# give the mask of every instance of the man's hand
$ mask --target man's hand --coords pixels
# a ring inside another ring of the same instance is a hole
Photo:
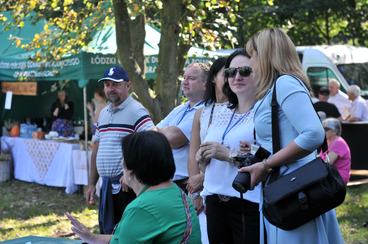
[[[88,205],[91,205],[95,203],[95,195],[96,189],[95,185],[88,185],[85,194],[86,201]]]
[[[124,181],[124,176],[123,174],[119,180],[119,181],[121,185],[123,193],[124,192],[128,192],[130,188]]]

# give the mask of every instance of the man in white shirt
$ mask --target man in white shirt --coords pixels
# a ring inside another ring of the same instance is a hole
[[[189,144],[191,137],[192,124],[196,110],[203,106],[203,98],[205,90],[205,86],[209,69],[208,65],[201,63],[191,63],[185,70],[184,75],[184,79],[182,83],[182,89],[184,94],[188,100],[187,102],[176,107],[157,125],[157,130],[165,135],[169,141],[172,148],[176,167],[176,171],[173,179],[175,183],[185,191],[186,191],[186,184],[188,177],[188,166]]]
[[[368,121],[368,108],[365,99],[360,96],[361,91],[358,85],[351,85],[348,89],[347,91],[349,99],[353,102],[352,103],[350,108],[350,112],[346,120],[350,122],[363,121]]]
[[[334,104],[338,109],[343,119],[344,119],[349,115],[349,111],[351,104],[348,97],[345,93],[340,90],[340,83],[335,79],[331,79],[329,82],[329,89],[330,93],[329,97],[328,102]]]

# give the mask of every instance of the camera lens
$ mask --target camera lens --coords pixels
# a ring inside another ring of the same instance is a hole
[[[232,184],[232,187],[239,192],[244,193],[250,189],[250,174],[247,172],[239,172],[234,180]]]

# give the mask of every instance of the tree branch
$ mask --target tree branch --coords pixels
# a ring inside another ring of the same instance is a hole
[[[144,36],[140,33],[145,33],[144,24],[144,16],[138,16],[136,21],[132,21],[128,12],[128,6],[124,0],[113,0],[115,20],[117,43],[117,54],[121,63],[127,71],[133,84],[133,89],[138,96],[143,105],[150,111],[151,115],[155,121],[158,121],[162,116],[161,110],[158,102],[156,99],[152,99],[149,93],[149,87],[147,81],[143,78],[145,73],[144,64],[143,47],[144,41],[137,41],[132,38],[134,37],[141,38]],[[134,34],[131,32],[139,32]]]

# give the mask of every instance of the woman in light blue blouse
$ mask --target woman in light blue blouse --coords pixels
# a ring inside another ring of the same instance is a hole
[[[247,52],[251,55],[251,65],[258,83],[256,95],[258,101],[255,106],[255,112],[254,119],[257,143],[272,153],[271,105],[272,91],[274,85],[276,85],[278,108],[281,150],[271,156],[265,160],[239,170],[251,173],[251,185],[255,185],[264,179],[271,168],[280,167],[280,174],[285,175],[299,168],[315,158],[317,149],[322,143],[324,139],[324,131],[320,121],[313,108],[308,90],[309,82],[303,71],[294,45],[288,36],[280,29],[274,28],[263,30],[253,36],[246,45]],[[329,243],[343,243],[334,209],[332,210],[293,230],[285,231],[269,223],[265,218],[261,217],[261,232],[263,228],[263,221],[266,228],[267,243],[291,243],[295,244],[304,243],[324,244]]]

